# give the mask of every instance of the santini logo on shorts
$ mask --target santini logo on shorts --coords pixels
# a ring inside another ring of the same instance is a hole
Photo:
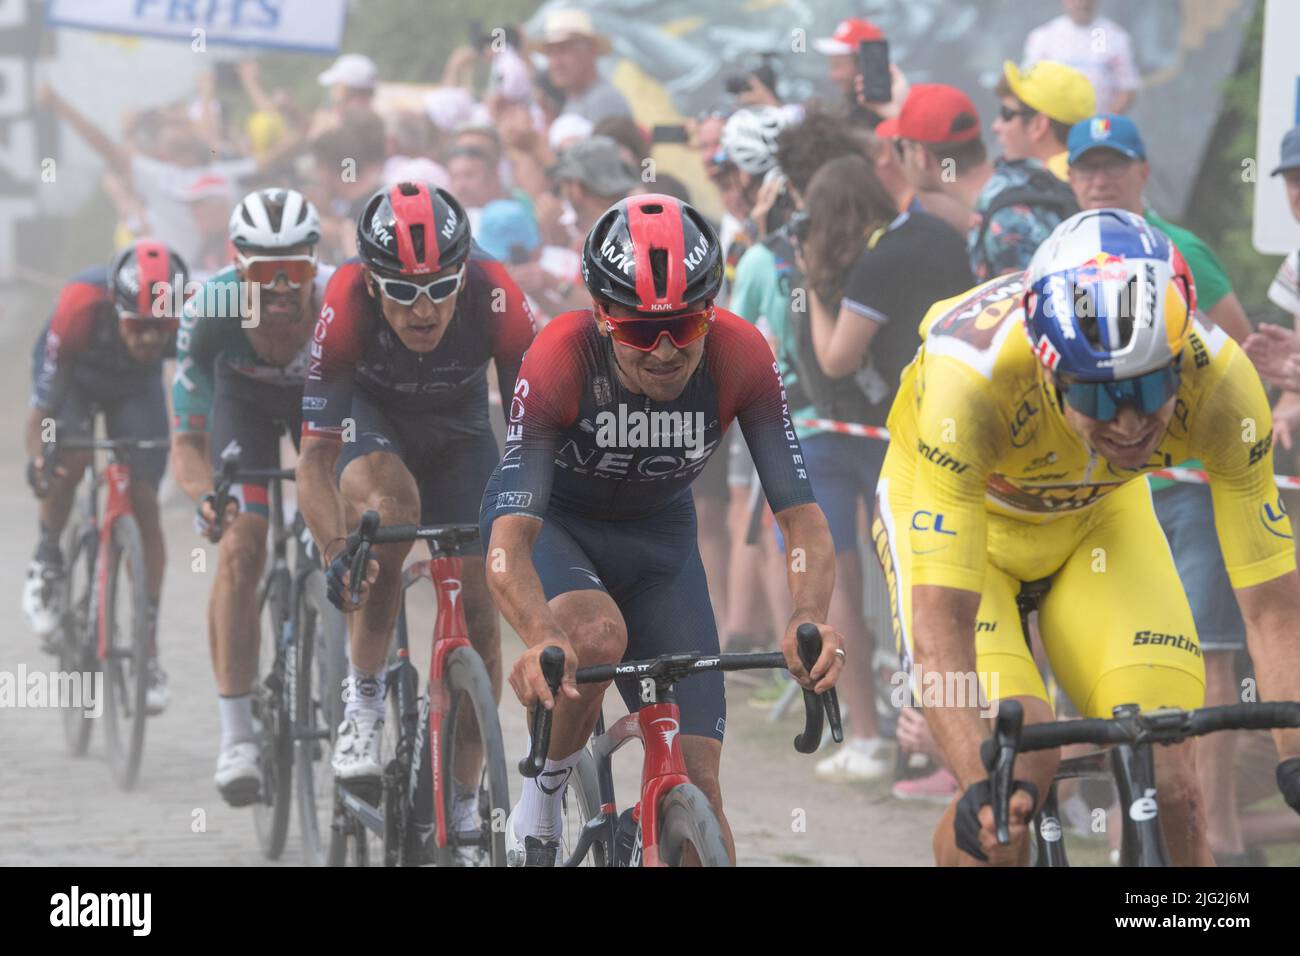
[[[1164,645],[1187,651],[1197,657],[1201,657],[1201,649],[1195,641],[1180,634],[1169,634],[1144,630],[1135,633],[1133,646],[1148,645]]]

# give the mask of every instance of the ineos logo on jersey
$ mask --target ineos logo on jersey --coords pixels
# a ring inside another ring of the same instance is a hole
[[[307,379],[319,382],[321,378],[321,359],[323,354],[322,345],[336,314],[332,306],[326,304],[322,308],[314,327],[310,351],[311,360],[309,364]]]
[[[680,454],[661,454],[642,457],[632,452],[605,451],[589,446],[581,446],[571,437],[563,443],[557,451],[554,462],[557,467],[570,470],[578,474],[590,474],[602,477],[622,479],[659,480],[692,477],[702,470],[709,457],[719,444],[720,438],[706,443],[697,455]],[[503,461],[502,470],[508,467]]]

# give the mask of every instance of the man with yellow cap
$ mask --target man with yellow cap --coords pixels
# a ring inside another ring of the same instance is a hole
[[[1093,114],[1096,99],[1090,81],[1076,69],[1049,61],[1041,61],[1022,71],[1009,60],[995,89],[1001,107],[991,126],[1003,152],[975,203],[975,225],[967,238],[972,270],[978,282],[1026,268],[1035,250],[1058,223],[1079,209],[1068,183],[1068,153],[1066,145],[1071,125]]]
[[[1001,103],[1000,113],[993,123],[993,129],[1002,147],[1004,158],[1012,161],[1030,157],[1038,160],[1063,181],[1068,181],[1067,142],[1071,126],[1096,113],[1096,98],[1092,84],[1080,70],[1051,61],[1041,61],[1023,70],[1010,60],[1004,62],[1003,75],[994,91]]]

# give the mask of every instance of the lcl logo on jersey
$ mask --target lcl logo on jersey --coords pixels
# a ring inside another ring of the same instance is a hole
[[[1286,509],[1280,495],[1275,502],[1265,502],[1261,507],[1261,521],[1265,529],[1271,534],[1281,538],[1292,539],[1293,535]]]

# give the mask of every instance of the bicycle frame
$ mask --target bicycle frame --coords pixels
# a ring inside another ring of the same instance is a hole
[[[130,497],[131,477],[129,463],[120,460],[114,455],[105,469],[102,480],[108,487],[108,496],[102,519],[96,514],[94,504],[99,477],[94,478],[91,485],[92,515],[98,523],[99,542],[96,569],[96,610],[97,656],[100,661],[107,659],[109,648],[108,622],[106,616],[108,576],[108,560],[113,528],[117,520],[133,513]]]
[[[436,846],[440,849],[447,847],[448,831],[443,799],[442,746],[442,726],[447,713],[447,702],[443,687],[443,677],[447,658],[457,648],[470,646],[467,623],[460,597],[462,590],[462,558],[457,554],[446,552],[434,543],[434,556],[410,565],[404,570],[404,588],[408,588],[423,577],[434,585],[437,596],[437,611],[428,673],[426,703],[428,714],[420,726],[428,735],[427,744],[417,733],[415,754],[419,760],[428,752],[432,786]],[[404,601],[398,628],[398,658],[410,664]]]
[[[611,752],[633,737],[641,739],[644,750],[640,799],[633,809],[633,818],[639,820],[640,865],[644,867],[662,866],[658,846],[659,806],[661,800],[673,787],[690,782],[678,740],[680,729],[680,711],[674,696],[670,693],[655,703],[644,704],[635,714],[630,714],[618,720],[608,735]],[[634,845],[633,860],[635,864],[637,851]],[[611,841],[610,848],[611,855],[616,849]]]

